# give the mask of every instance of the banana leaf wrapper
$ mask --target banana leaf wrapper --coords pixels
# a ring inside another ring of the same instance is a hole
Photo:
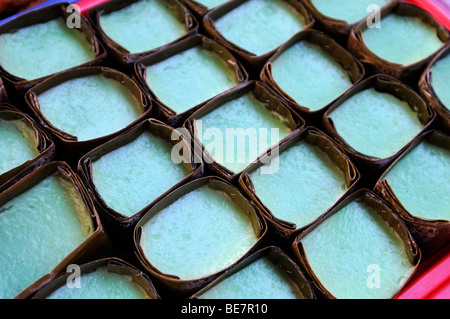
[[[159,51],[181,40],[198,33],[199,24],[193,14],[188,10],[184,4],[177,0],[162,0],[175,14],[179,21],[186,25],[187,31],[184,35],[177,39],[160,47],[148,51],[136,53],[132,53],[108,36],[101,26],[100,21],[100,16],[123,9],[139,0],[126,1],[114,0],[105,2],[89,10],[87,14],[88,21],[89,21],[96,31],[100,40],[104,45],[108,53],[108,57],[112,60],[113,65],[122,65],[126,68],[130,66],[131,70],[133,64],[144,57]]]
[[[133,80],[124,74],[116,70],[104,67],[82,67],[60,73],[51,77],[40,83],[28,91],[25,96],[26,102],[41,126],[54,137],[54,141],[60,148],[61,154],[72,167],[76,167],[78,159],[87,152],[113,138],[128,130],[149,116],[152,111],[152,105],[138,84]],[[93,75],[101,75],[108,79],[112,79],[122,84],[128,89],[130,93],[139,103],[141,114],[137,119],[118,131],[104,136],[88,140],[78,141],[78,138],[54,126],[41,112],[38,98],[40,94],[65,82]]]
[[[82,179],[87,186],[96,204],[101,208],[100,213],[103,213],[105,218],[115,225],[119,225],[125,229],[132,229],[136,224],[156,202],[162,199],[178,187],[196,179],[202,176],[204,168],[200,155],[196,154],[192,149],[190,140],[186,140],[185,136],[166,124],[155,119],[149,119],[144,121],[129,131],[103,144],[84,155],[80,160],[78,164],[78,171]],[[181,180],[175,185],[169,189],[164,191],[159,197],[131,217],[128,217],[108,206],[104,200],[96,187],[93,179],[92,166],[92,162],[109,153],[133,141],[144,132],[148,132],[153,135],[161,138],[174,145],[183,145],[182,151],[186,151],[188,154],[182,154],[184,159],[180,165],[184,165],[191,173]]]
[[[310,119],[315,120],[319,119],[322,115],[336,99],[328,104],[317,110],[311,110],[307,107],[299,104],[282,89],[276,82],[273,76],[272,69],[272,63],[288,49],[298,43],[303,41],[320,46],[326,52],[338,63],[347,71],[353,85],[353,87],[361,81],[365,74],[365,70],[362,64],[350,53],[333,39],[320,31],[314,30],[304,30],[294,36],[276,51],[270,58],[264,66],[260,74],[261,80],[272,88],[281,99],[285,100],[288,105],[295,110],[306,119]],[[342,96],[352,88],[350,88],[340,96]]]
[[[58,3],[34,10],[24,14],[0,26],[0,34],[12,32],[12,31],[52,20],[61,17],[65,19],[69,18],[71,12],[67,12],[67,7],[71,4],[67,3]],[[75,68],[82,66],[96,66],[106,62],[107,54],[105,49],[96,36],[94,31],[91,25],[84,17],[80,15],[81,28],[74,29],[74,32],[81,32],[87,40],[91,43],[95,58],[87,63],[74,67]],[[11,89],[18,98],[24,95],[29,89],[48,78],[52,76],[52,75],[45,76],[37,79],[28,80],[16,76],[3,69],[0,64],[0,74],[3,78],[6,86],[11,88]]]
[[[316,27],[325,30],[327,34],[329,34],[340,42],[344,43],[346,42],[351,31],[354,27],[363,21],[367,21],[366,20],[371,13],[367,13],[367,17],[366,17],[359,21],[354,23],[348,23],[347,21],[341,20],[334,18],[328,16],[319,11],[315,6],[312,0],[301,0],[302,3],[313,16],[316,21]]]
[[[175,296],[186,298],[210,283],[222,274],[263,246],[266,239],[266,223],[258,208],[240,192],[238,188],[218,177],[203,177],[182,186],[164,197],[149,210],[147,212],[136,225],[133,232],[135,251],[136,256],[144,268],[156,281],[162,285]],[[227,193],[230,197],[250,219],[255,233],[259,239],[250,250],[227,267],[213,274],[208,275],[201,278],[189,280],[184,280],[175,275],[163,273],[154,266],[151,263],[147,258],[140,244],[140,240],[142,235],[142,226],[159,212],[183,196],[205,185],[209,188]]]
[[[446,57],[450,54],[450,43],[442,49],[428,65],[422,75],[420,79],[418,84],[421,95],[430,106],[437,114],[439,118],[439,121],[444,129],[450,130],[450,105],[444,105],[437,95],[433,87],[433,76],[431,70],[435,63],[442,59]]]
[[[250,73],[259,73],[261,68],[272,55],[279,49],[277,47],[270,51],[260,55],[250,52],[239,46],[227,40],[219,31],[215,26],[215,21],[235,9],[249,0],[233,0],[225,3],[208,12],[203,18],[204,27],[206,34],[215,40],[218,41],[225,46],[242,61],[248,69]],[[300,13],[304,17],[305,23],[304,30],[312,28],[315,21],[313,17],[299,1],[287,0],[283,0],[294,8],[296,12]],[[244,29],[242,32],[246,32]]]
[[[117,257],[108,257],[88,262],[80,266],[81,275],[87,274],[105,266],[107,272],[130,277],[133,282],[134,283],[141,288],[150,299],[161,299],[151,280],[148,276],[129,263]],[[71,273],[64,272],[60,274],[41,289],[31,298],[34,299],[44,299],[50,295],[59,288],[65,285],[67,282]],[[100,294],[98,299],[103,299]]]
[[[79,264],[84,262],[99,254],[99,251],[106,254],[112,250],[109,237],[105,231],[93,202],[88,193],[80,178],[65,162],[58,161],[56,162],[51,162],[40,167],[20,180],[12,186],[0,193],[0,206],[36,185],[47,177],[53,174],[58,174],[72,183],[82,198],[83,203],[91,217],[93,226],[93,230],[89,237],[78,246],[47,274],[40,278],[36,278],[36,281],[20,292],[14,299],[26,299],[31,297],[42,287],[50,282],[54,276],[66,269],[69,264]]]
[[[8,103],[9,101],[7,91],[2,79],[0,77],[0,103]]]
[[[243,82],[247,80],[248,76],[247,72],[238,60],[223,46],[217,42],[210,39],[202,35],[198,34],[185,39],[163,50],[157,52],[136,62],[134,67],[135,71],[134,74],[135,78],[144,89],[145,92],[152,101],[155,107],[155,117],[164,121],[173,127],[180,127],[189,116],[213,98],[204,101],[181,113],[177,113],[158,99],[156,95],[148,85],[146,79],[146,68],[151,65],[162,61],[192,48],[199,46],[204,50],[212,52],[216,54],[228,65],[230,69],[234,70],[238,82]],[[218,95],[226,94],[228,90]],[[192,76],[196,76],[194,73]]]
[[[0,104],[0,119],[8,121],[11,120],[19,120],[27,124],[35,133],[35,137],[37,144],[37,149],[39,153],[36,157],[0,175],[0,192],[13,184],[39,167],[55,159],[56,153],[54,144],[49,135],[38,126],[34,119],[9,104]]]
[[[335,203],[317,218],[320,219],[336,206],[344,198],[354,191],[360,179],[360,174],[357,168],[342,149],[324,133],[313,127],[307,127],[294,133],[289,138],[281,143],[276,152],[280,155],[285,151],[294,146],[300,142],[305,142],[315,147],[329,156],[333,162],[344,174],[347,190]],[[299,227],[293,223],[281,219],[276,217],[258,196],[251,179],[250,174],[255,171],[268,162],[267,158],[272,155],[268,153],[253,163],[245,169],[239,177],[238,183],[245,193],[250,198],[258,205],[267,221],[268,226],[277,239],[280,243],[291,242],[300,234],[312,225],[314,221],[306,225]]]
[[[308,258],[302,244],[302,238],[326,218],[331,215],[337,213],[343,207],[349,203],[356,200],[362,202],[373,209],[386,223],[401,238],[405,245],[405,249],[410,262],[414,267],[413,271],[402,286],[392,297],[393,298],[405,287],[409,280],[415,273],[422,257],[422,254],[407,227],[395,212],[392,207],[376,194],[370,190],[363,188],[349,195],[349,196],[325,216],[319,219],[305,232],[299,235],[292,244],[292,250],[296,257],[296,261],[299,263],[300,267],[312,284],[319,298],[330,299],[338,299],[332,295],[316,276],[313,269],[309,263]]]
[[[388,180],[385,177],[392,167],[418,145],[424,141],[450,150],[450,135],[434,129],[421,134],[408,148],[385,172],[376,183],[374,190],[392,206],[398,213],[401,219],[405,222],[423,254],[424,258],[430,257],[440,249],[444,247],[450,243],[450,220],[428,219],[415,216],[404,207],[389,184]]]
[[[203,16],[209,12],[213,8],[209,9],[204,5],[197,1],[193,0],[180,0],[194,15],[198,17],[199,20],[202,20]]]
[[[188,299],[197,299],[204,293],[222,281],[236,273],[260,258],[266,258],[278,266],[281,270],[287,274],[291,281],[297,288],[299,299],[316,299],[315,293],[312,289],[311,285],[296,263],[284,252],[279,247],[273,246],[269,246],[259,250],[232,268],[195,294]]]

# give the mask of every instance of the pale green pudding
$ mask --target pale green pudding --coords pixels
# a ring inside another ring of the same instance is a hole
[[[28,80],[36,79],[56,73],[88,62],[95,58],[94,52],[90,42],[86,39],[82,33],[75,29],[71,29],[67,27],[65,22],[61,17],[44,23],[37,24],[17,30],[17,31],[0,35],[0,65],[7,71],[13,75]]]
[[[423,141],[415,147],[397,162],[389,172],[384,177],[388,182],[394,193],[404,207],[414,216],[427,219],[431,219],[450,220],[450,207],[449,203],[450,195],[450,150],[438,146],[425,141]]]
[[[351,80],[349,72],[344,69],[337,61],[318,45],[304,41],[301,41],[291,46],[272,62],[272,75],[276,84],[298,104],[308,108],[312,111],[318,110],[326,106],[347,91],[353,84]]]
[[[237,85],[239,81],[233,69],[215,53],[201,48],[198,46],[182,52],[160,62],[146,68],[147,83],[160,101],[177,113],[181,113],[212,98],[217,95]]]
[[[180,198],[159,212],[143,225],[140,244],[147,260],[157,269],[163,273],[175,275],[184,280],[192,280],[213,274],[229,266],[247,253],[258,240],[249,218],[230,197],[227,193],[213,189],[207,186],[203,186]]]
[[[312,0],[313,4],[319,12],[331,18],[344,21],[350,24],[356,23],[371,14],[373,11],[371,8],[372,5],[376,5],[381,8],[391,2],[390,0],[322,0]]]
[[[204,292],[198,295],[198,299],[298,299],[300,296],[298,289],[289,277],[287,273],[283,271],[280,267],[267,258],[261,257],[244,268],[238,271],[230,276],[223,279]]]
[[[371,88],[360,92],[351,97],[340,105],[327,116],[332,119],[337,132],[349,145],[357,151],[368,156],[379,158],[385,158],[395,154],[421,131],[423,126],[419,119],[418,114],[412,110],[408,103],[400,100],[391,94],[379,92]]]
[[[38,143],[35,131],[24,122],[20,120],[8,120],[8,121],[0,119],[0,175],[34,158],[40,154],[37,147]]]
[[[3,274],[0,278],[0,298],[12,298],[35,281],[48,273],[69,254],[83,242],[93,231],[92,221],[90,216],[73,184],[59,175],[51,175],[30,189],[7,202],[0,207],[0,262]]]
[[[128,217],[132,216],[151,203],[166,191],[186,177],[190,172],[181,165],[174,162],[171,157],[172,144],[147,132],[142,132],[135,140],[112,151],[92,162],[92,174],[93,182],[99,193],[107,205],[116,211]]]
[[[368,28],[362,32],[363,39],[367,47],[377,56],[389,62],[404,65],[409,65],[420,61],[428,57],[445,45],[438,37],[436,28],[429,25],[414,17],[391,14],[380,20],[381,28]]]
[[[216,7],[230,0],[197,0],[195,1],[203,5],[209,9],[215,8]]]
[[[45,118],[55,127],[62,131],[78,138],[78,142],[97,138],[111,134],[128,126],[142,115],[140,103],[126,86],[115,80],[98,74],[73,79],[66,81],[43,92],[38,95],[38,100],[40,111]]]
[[[284,1],[260,0],[249,0],[218,19],[214,22],[216,28],[224,38],[247,51],[257,55],[262,55],[275,49],[294,35],[300,31],[306,26],[304,17],[294,9],[291,5]]]
[[[238,173],[244,169],[260,155],[273,145],[277,144],[279,141],[289,135],[292,131],[286,122],[276,113],[268,109],[264,103],[255,98],[252,93],[248,93],[240,97],[227,102],[203,116],[195,120],[198,137],[215,161],[233,172]]]
[[[301,239],[309,265],[320,282],[334,297],[341,299],[371,299],[392,298],[412,273],[414,268],[407,257],[405,244],[392,228],[368,206],[362,202],[352,201],[334,214],[324,220],[314,229]]]
[[[297,228],[307,225],[321,215],[329,208],[346,192],[347,188],[344,174],[332,161],[327,154],[311,144],[301,141],[282,152],[279,156],[278,163],[278,169],[270,174],[263,174],[264,166],[273,164],[266,164],[254,171],[250,175],[257,196],[276,218],[296,224]]]
[[[80,288],[75,287],[71,288],[65,284],[50,294],[46,299],[149,299],[148,295],[145,292],[140,286],[133,282],[131,277],[127,275],[121,275],[117,273],[107,271],[105,267],[102,267],[86,274],[84,274],[79,278],[80,282]]]
[[[434,91],[444,106],[448,109],[450,109],[450,92],[449,88],[450,86],[450,53],[447,56],[441,59],[437,60],[435,64],[430,68],[432,78],[431,83]]]
[[[181,37],[188,31],[186,24],[178,20],[175,11],[161,0],[140,0],[120,10],[100,15],[100,24],[106,35],[126,49],[131,53],[138,53],[154,49],[169,43]]]

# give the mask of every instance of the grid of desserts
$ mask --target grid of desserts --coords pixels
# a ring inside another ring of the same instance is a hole
[[[68,3],[53,5],[27,13],[0,26],[0,266],[0,298],[165,298],[228,299],[395,298],[422,262],[450,242],[450,33],[424,10],[398,1],[246,0],[216,1],[196,0],[134,0],[106,2],[90,10],[84,18],[71,11]]]

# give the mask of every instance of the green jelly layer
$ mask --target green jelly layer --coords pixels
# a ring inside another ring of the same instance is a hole
[[[428,57],[440,49],[445,44],[438,38],[436,28],[429,25],[414,17],[391,14],[380,20],[380,28],[368,28],[362,32],[363,39],[367,47],[375,54],[384,60],[402,65],[410,65],[420,61]]]
[[[194,47],[146,68],[146,72],[147,76],[146,81],[150,88],[160,101],[177,113],[181,113],[190,109],[237,85],[239,81],[233,69],[220,58],[216,53],[202,49],[201,47]]]
[[[37,140],[35,131],[24,122],[20,120],[16,120],[8,121],[0,119],[0,175],[34,158],[40,154],[37,148],[38,141]]]
[[[276,84],[298,104],[313,111],[319,110],[335,100],[349,89],[353,85],[349,73],[342,66],[323,49],[319,46],[305,41],[302,41],[291,46],[272,62],[272,75]]]
[[[402,204],[412,215],[427,219],[431,219],[450,220],[450,207],[449,203],[450,195],[450,156],[450,150],[423,141],[415,147],[395,164],[385,177],[393,191]]]
[[[82,33],[75,29],[70,29],[62,18],[61,18],[23,28],[11,33],[5,33],[0,35],[0,65],[7,71],[17,77],[23,78],[27,80],[32,80],[53,74],[88,62],[95,58],[92,46]]]
[[[197,134],[203,144],[215,161],[233,172],[238,173],[244,169],[260,155],[273,145],[277,144],[279,141],[289,135],[292,131],[285,121],[276,113],[268,109],[264,103],[256,99],[252,93],[248,93],[243,96],[227,102],[200,118],[196,119]]]
[[[267,258],[260,258],[230,276],[223,279],[198,296],[199,299],[298,299],[300,295],[298,289],[294,284],[286,272],[285,272],[277,265]]]
[[[186,24],[178,20],[176,14],[164,1],[156,0],[141,0],[130,5],[120,10],[105,14],[100,14],[100,26],[106,34],[110,38],[132,53],[138,53],[151,50],[167,44],[181,37],[188,31]]]
[[[349,98],[330,113],[329,116],[332,120],[338,134],[353,148],[357,151],[368,156],[379,158],[385,158],[394,155],[423,129],[423,124],[420,122],[418,114],[405,102],[400,100],[391,94],[379,92],[371,88],[360,92]]]
[[[390,0],[359,0],[355,1],[343,0],[336,0],[332,1],[328,0],[311,0],[316,9],[322,14],[331,18],[344,21],[350,24],[356,23],[369,15],[373,12],[372,5],[375,5],[381,8],[391,2]]]
[[[203,186],[180,198],[159,212],[143,225],[140,244],[147,260],[156,268],[163,273],[175,275],[184,280],[196,279],[213,274],[231,265],[248,252],[258,239],[252,226],[250,219],[226,193],[212,189],[207,186]]]
[[[107,154],[92,162],[92,172],[93,182],[99,193],[107,205],[119,213],[129,217],[140,211],[188,175],[190,172],[181,165],[174,162],[171,157],[172,144],[145,131],[133,141]]]
[[[303,16],[296,11],[291,5],[284,1],[258,0],[249,0],[218,19],[214,22],[216,28],[224,38],[247,51],[257,55],[262,55],[275,49],[305,27],[305,20]]]
[[[101,75],[91,75],[86,77],[77,78],[63,82],[38,95],[38,100],[40,111],[43,115],[52,125],[60,130],[78,138],[78,141],[82,141],[89,140],[105,136],[116,132],[128,126],[142,115],[142,112],[139,101],[134,97],[129,89],[118,81]]]
[[[58,175],[51,175],[30,189],[7,202],[0,207],[0,251],[1,249],[0,260],[3,276],[0,276],[0,298],[12,298],[35,281],[48,273],[87,238],[93,231],[92,221],[89,213],[85,207],[82,199],[71,182]]]
[[[324,152],[313,146],[302,141],[292,146],[280,154],[278,160],[278,169],[268,174],[263,173],[264,166],[261,167],[250,174],[251,179],[257,196],[276,218],[296,224],[297,228],[305,226],[321,215],[335,203],[347,190],[344,174],[331,160]],[[270,163],[265,165],[274,165]]]
[[[46,299],[150,299],[145,292],[140,286],[133,282],[131,277],[127,275],[121,275],[117,273],[109,272],[104,267],[95,270],[95,271],[85,274],[78,278],[80,287],[69,287],[67,284],[62,286],[50,294]],[[75,284],[72,281],[71,284]]]
[[[392,298],[405,282],[413,271],[414,267],[410,262],[406,253],[406,245],[390,226],[368,206],[360,202],[354,201],[346,205],[334,214],[324,220],[301,240],[305,251],[305,255],[311,268],[318,279],[327,290],[337,298],[342,299],[371,299]]]

